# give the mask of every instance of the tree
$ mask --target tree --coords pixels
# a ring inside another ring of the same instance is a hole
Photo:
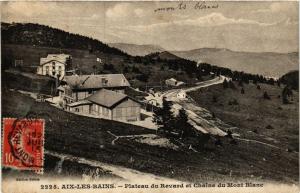
[[[228,88],[228,82],[225,78],[223,82],[223,87],[224,89]]]
[[[243,81],[241,80],[240,79],[238,85],[241,87],[243,87]]]
[[[245,91],[243,87],[241,90],[241,94],[245,94]]]
[[[147,82],[149,77],[147,74],[142,73],[142,74],[137,75],[136,78],[141,81],[143,82]]]
[[[257,85],[257,89],[260,90],[261,89],[260,85]]]
[[[288,104],[289,102],[288,97],[291,97],[293,95],[292,91],[289,86],[285,86],[285,87],[282,92],[282,100],[283,104]]]
[[[236,88],[232,80],[231,79],[228,83],[229,87],[232,89],[236,89]]]
[[[182,138],[185,138],[193,135],[194,133],[192,126],[188,123],[188,117],[185,110],[182,107],[179,111],[179,113],[176,120],[176,127],[180,129],[178,130],[181,130],[182,136],[181,134]]]
[[[173,130],[173,125],[172,123],[174,120],[173,114],[171,110],[172,104],[172,102],[166,100],[165,96],[163,99],[163,106],[162,108],[158,108],[154,110],[154,114],[153,121],[158,125],[161,130],[169,132]]]
[[[95,65],[92,66],[93,70],[93,73],[96,74],[97,72],[97,66]]]
[[[128,66],[125,66],[123,69],[123,73],[128,73],[129,71]]]
[[[277,81],[277,86],[280,87],[281,85],[281,83],[278,79]]]
[[[269,100],[271,100],[270,96],[268,94],[266,90],[263,95],[263,98]]]

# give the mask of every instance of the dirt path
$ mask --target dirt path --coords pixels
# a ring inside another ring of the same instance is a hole
[[[208,87],[212,85],[223,83],[223,82],[225,78],[224,76],[220,76],[210,80],[198,83],[198,85],[194,87],[183,89],[175,89],[168,91],[162,95],[174,103],[173,107],[176,111],[180,109],[180,108],[184,108],[186,111],[188,115],[189,119],[189,123],[195,127],[198,130],[204,133],[209,133],[215,135],[221,136],[225,136],[227,132],[224,132],[224,128],[222,129],[221,130],[220,125],[227,125],[223,123],[219,119],[213,120],[211,113],[207,110],[203,108],[198,106],[189,96],[185,99],[179,99],[176,97],[177,93],[183,90],[186,92],[190,92],[198,89]]]
[[[62,163],[65,160],[75,160],[79,163],[81,163],[96,167],[100,167],[105,170],[111,171],[112,173],[113,174],[118,176],[129,182],[136,182],[137,178],[141,182],[151,183],[155,183],[160,184],[165,182],[166,183],[177,183],[179,184],[183,182],[172,179],[157,176],[152,174],[146,173],[131,169],[120,166],[113,165],[93,160],[86,159],[81,157],[78,157],[66,154],[63,154],[51,151],[45,150],[45,154],[60,158],[61,159],[59,163],[58,164]]]

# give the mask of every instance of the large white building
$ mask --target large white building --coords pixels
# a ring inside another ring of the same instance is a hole
[[[38,68],[37,69],[37,74],[51,76],[56,78],[59,77],[59,79],[63,79],[66,73],[66,69],[71,66],[67,66],[70,65],[71,65],[71,56],[66,54],[47,54],[49,55],[45,58],[40,58],[40,64]]]

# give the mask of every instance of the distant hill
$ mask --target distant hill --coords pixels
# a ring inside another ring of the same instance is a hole
[[[207,48],[198,49],[186,51],[171,51],[171,53],[183,58],[191,60],[198,62],[207,63],[218,66],[233,69],[231,70],[243,71],[248,73],[259,74],[272,77],[279,77],[288,72],[292,70],[297,70],[299,62],[298,59],[298,53],[295,52],[291,53],[275,53],[267,52],[263,53],[243,52],[238,52],[227,49]]]
[[[164,52],[160,52],[152,53],[145,56],[148,57],[149,57],[153,59],[157,59],[170,60],[182,60],[183,58],[177,56],[167,51],[162,51]]]
[[[1,22],[1,38],[2,44],[8,44],[27,45],[43,47],[53,47],[57,48],[82,49],[88,50],[91,52],[95,52],[95,51],[125,56],[128,55],[116,48],[112,48],[98,40],[80,35],[71,33],[58,29],[43,25],[28,23],[14,23],[12,24]]]
[[[108,43],[108,45],[112,47],[117,48],[133,56],[143,56],[147,55],[151,53],[159,52],[163,52],[164,50],[165,49],[161,47],[156,45],[139,45],[135,44],[117,43]]]

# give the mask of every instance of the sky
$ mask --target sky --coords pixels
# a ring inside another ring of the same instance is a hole
[[[213,2],[209,1],[171,2],[150,2],[1,2],[1,21],[6,22],[38,23],[61,29],[70,32],[88,36],[97,39],[106,43],[120,43],[147,44],[158,45],[168,50],[188,50],[202,48],[225,48],[237,51],[264,52],[280,52],[285,53],[298,51],[299,47],[298,33],[299,27],[298,2],[248,2],[243,1],[235,2]]]

